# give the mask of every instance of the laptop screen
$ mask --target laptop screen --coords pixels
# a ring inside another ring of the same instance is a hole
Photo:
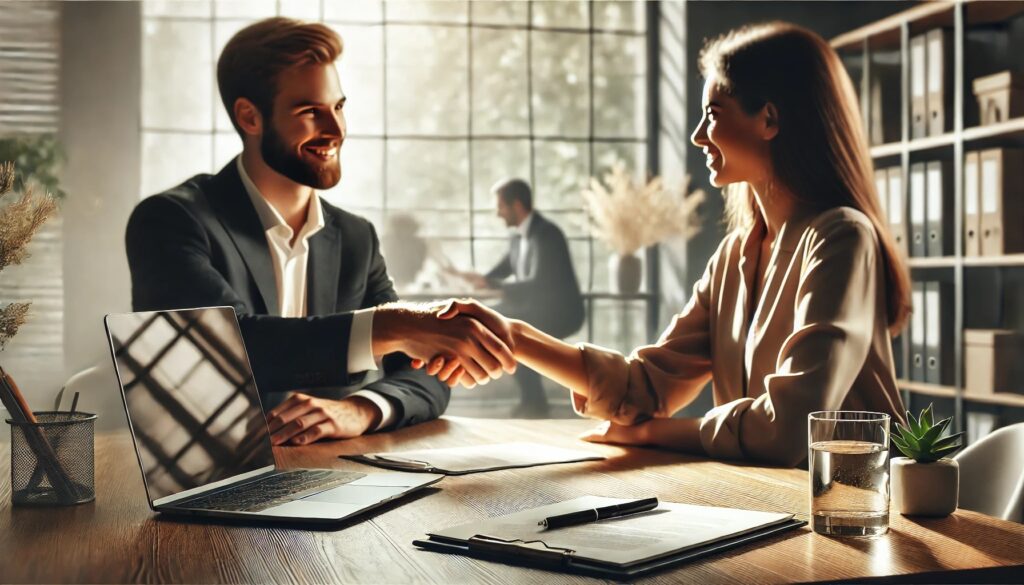
[[[274,465],[269,433],[234,311],[229,307],[107,315],[106,322],[118,377],[149,496],[151,502],[192,489]]]

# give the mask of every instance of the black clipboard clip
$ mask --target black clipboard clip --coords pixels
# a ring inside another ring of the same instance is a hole
[[[539,539],[529,540],[517,539],[503,539],[486,535],[475,535],[467,540],[469,551],[483,555],[508,556],[564,566],[568,565],[576,553],[574,549],[551,546]],[[539,544],[545,548],[541,549],[528,545]]]

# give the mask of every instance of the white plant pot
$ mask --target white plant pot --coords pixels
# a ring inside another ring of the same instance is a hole
[[[609,257],[609,286],[611,291],[620,294],[635,294],[640,290],[642,279],[642,261],[637,253],[623,255],[615,254]]]
[[[949,458],[929,463],[919,463],[907,457],[896,457],[891,460],[891,493],[893,506],[903,515],[947,516],[955,510],[958,504],[959,470],[958,461]]]

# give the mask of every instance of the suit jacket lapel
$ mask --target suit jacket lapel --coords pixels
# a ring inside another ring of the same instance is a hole
[[[219,220],[231,238],[255,282],[264,302],[267,313],[271,315],[279,315],[280,311],[276,281],[269,249],[262,223],[242,182],[235,163],[233,159],[216,175],[216,187],[209,198],[211,206],[215,208]]]
[[[324,227],[310,238],[309,243],[310,249],[307,270],[307,302],[309,315],[320,315],[334,313],[337,309],[339,278],[342,261],[342,240],[339,226],[334,216],[324,209]]]

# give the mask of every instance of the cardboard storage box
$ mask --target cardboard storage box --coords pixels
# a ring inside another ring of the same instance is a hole
[[[987,329],[964,329],[965,354],[964,358],[965,374],[965,393],[972,395],[990,395],[996,392],[1010,392],[1024,394],[1024,336],[1013,330]]]
[[[1012,118],[1024,116],[1024,74],[1013,71],[1004,71],[999,73],[974,79],[973,84],[973,90],[978,102],[980,113],[979,117],[981,125],[987,125],[1005,121]]]

